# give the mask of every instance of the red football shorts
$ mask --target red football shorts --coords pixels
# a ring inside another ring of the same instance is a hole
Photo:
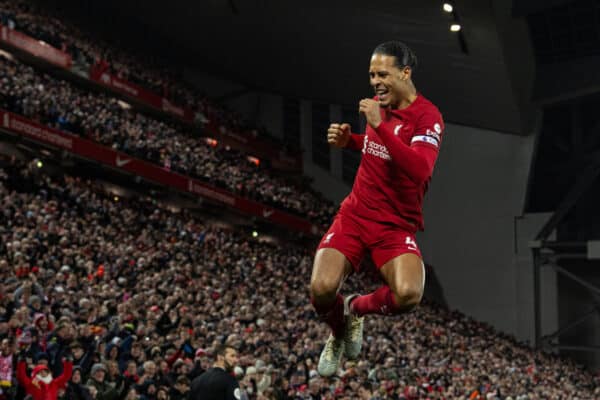
[[[415,240],[415,234],[400,228],[361,218],[338,213],[329,229],[322,239],[317,250],[324,248],[334,248],[341,252],[350,262],[357,273],[360,269],[361,261],[366,251],[369,250],[372,258],[378,269],[392,259],[403,254],[412,253],[422,258],[420,251]]]

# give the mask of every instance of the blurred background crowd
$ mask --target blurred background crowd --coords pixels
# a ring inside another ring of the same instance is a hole
[[[4,398],[23,395],[16,377],[16,361],[23,359],[30,369],[45,363],[55,378],[64,372],[63,362],[74,361],[73,373],[59,398],[134,399],[183,399],[191,380],[214,362],[213,349],[222,342],[234,345],[241,352],[240,364],[235,370],[247,399],[546,399],[573,398],[590,399],[600,397],[600,379],[570,362],[531,350],[481,323],[426,302],[415,312],[394,319],[373,317],[367,320],[363,355],[358,362],[346,362],[333,379],[322,379],[315,370],[326,329],[316,318],[307,299],[307,284],[311,268],[311,253],[304,248],[261,243],[244,233],[209,226],[185,211],[173,213],[149,198],[116,201],[93,182],[69,176],[50,178],[36,167],[7,161],[0,171],[0,279],[2,283],[0,304],[1,366],[12,360],[2,388]],[[352,278],[347,292],[369,290],[377,285],[371,274]]]
[[[165,121],[160,121],[128,108],[118,99],[99,93],[85,92],[62,80],[57,80],[22,63],[0,56],[0,107],[63,131],[70,132],[159,165],[167,169],[197,178],[240,195],[284,210],[294,214],[308,217],[324,226],[332,217],[336,207],[300,181],[279,176],[266,166],[257,165],[248,160],[248,155],[222,146],[213,147],[203,138],[190,132],[190,128]]]
[[[245,400],[331,399],[396,400],[484,399],[489,400],[600,399],[600,377],[566,360],[533,350],[483,324],[427,301],[413,313],[393,318],[369,318],[366,323],[365,344],[360,360],[344,363],[334,378],[324,379],[316,373],[316,363],[328,329],[316,317],[307,298],[313,249],[286,242],[271,243],[252,238],[244,231],[215,225],[186,209],[175,211],[146,194],[118,201],[97,181],[79,176],[52,174],[36,167],[31,160],[0,159],[0,400],[21,400],[35,392],[36,383],[52,377],[57,399],[109,400],[126,399],[161,400],[187,398],[191,381],[214,363],[216,346],[226,343],[238,348],[241,360],[235,370]],[[211,145],[185,125],[142,113],[110,95],[87,91],[16,60],[0,54],[0,107],[51,127],[78,135],[175,171],[325,225],[335,213],[335,206],[299,180],[285,178],[267,166],[251,163],[245,153]],[[168,67],[103,43],[26,2],[1,0],[0,23],[70,53],[77,68],[102,67],[121,78],[144,87],[202,114],[204,122],[215,121],[224,129],[255,135],[261,128],[251,126],[237,114],[211,102],[197,90],[184,84]],[[378,285],[375,272],[351,278],[346,292],[367,292]]]

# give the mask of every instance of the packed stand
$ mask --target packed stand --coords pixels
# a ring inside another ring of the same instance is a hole
[[[237,194],[307,218],[320,225],[328,224],[335,210],[334,205],[317,193],[287,182],[282,178],[275,176],[269,168],[249,162],[246,155],[234,150],[209,145],[207,141],[186,131],[186,126],[160,121],[123,107],[117,99],[101,94],[85,92],[64,81],[55,79],[15,60],[11,60],[0,55],[0,107],[35,120],[52,127],[79,135],[139,158],[148,160],[167,169],[194,177]]]
[[[92,39],[78,28],[57,18],[46,10],[37,6],[29,1],[17,0],[0,0],[0,23],[43,41],[70,54],[75,64],[86,71],[95,68],[106,70],[118,77],[141,86],[167,98],[174,103],[200,113],[224,129],[244,135],[252,137],[269,135],[266,129],[254,127],[235,112],[221,105],[214,104],[195,88],[184,83],[183,78],[173,73],[174,68],[140,55],[135,55],[112,46],[97,38]],[[285,148],[288,145],[271,136],[270,140]],[[298,149],[286,149],[296,151]]]
[[[306,295],[312,256],[306,249],[258,242],[242,232],[207,226],[186,211],[177,214],[166,210],[150,199],[116,201],[95,183],[68,176],[55,179],[44,175],[34,164],[22,165],[10,163],[0,169],[0,340],[0,399],[22,399],[33,373],[62,380],[69,376],[66,386],[55,385],[60,399],[184,399],[191,380],[214,362],[212,353],[218,344],[226,342],[236,347],[242,355],[235,370],[246,399],[522,399],[591,399],[600,397],[600,379],[568,361],[533,351],[460,314],[425,304],[412,313],[391,319],[374,317],[367,320],[362,358],[357,362],[346,362],[333,379],[322,379],[315,370],[327,327],[316,319]],[[366,291],[378,283],[363,285],[368,276],[351,277],[349,291]]]

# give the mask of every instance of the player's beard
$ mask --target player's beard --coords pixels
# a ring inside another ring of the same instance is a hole
[[[227,373],[232,373],[234,369],[235,366],[234,365],[229,363],[225,360],[224,363],[224,368]]]

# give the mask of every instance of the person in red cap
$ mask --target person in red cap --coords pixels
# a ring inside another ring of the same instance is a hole
[[[32,369],[31,377],[27,376],[26,369],[26,361],[20,360],[17,366],[17,378],[20,383],[24,387],[27,394],[32,396],[33,400],[57,400],[59,390],[65,388],[72,374],[73,363],[69,360],[63,360],[63,372],[60,376],[53,378],[51,373],[46,365],[38,365]]]

